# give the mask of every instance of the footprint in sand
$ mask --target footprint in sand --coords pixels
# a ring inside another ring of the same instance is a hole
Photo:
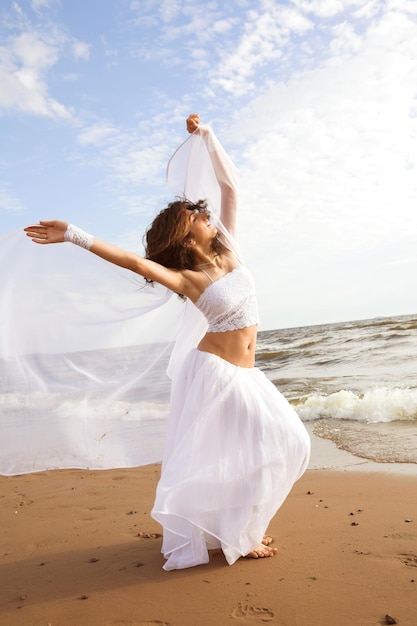
[[[243,603],[239,603],[238,606],[233,609],[231,616],[232,618],[243,619],[247,621],[252,621],[269,622],[274,618],[274,614],[272,610],[266,608],[260,607],[251,606],[247,604]]]
[[[400,554],[395,557],[398,559],[405,565],[409,567],[412,567],[417,568],[417,555],[411,554]]]
[[[33,504],[34,501],[29,499],[25,499],[27,498],[23,499],[19,502],[19,506],[21,507],[25,506],[29,506],[29,505]]]

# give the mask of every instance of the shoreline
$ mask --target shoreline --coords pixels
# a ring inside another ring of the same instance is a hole
[[[310,470],[349,471],[359,471],[377,473],[386,473],[391,474],[417,477],[417,463],[379,462],[364,457],[358,456],[348,451],[338,447],[336,443],[329,439],[321,437],[314,433],[316,422],[303,422],[311,438],[312,444],[312,450],[311,457],[308,469]]]
[[[242,559],[230,567],[219,550],[214,552],[208,565],[168,573],[162,570],[161,529],[150,515],[160,468],[158,464],[137,468],[93,471],[83,470],[60,470],[0,478],[0,626],[200,626],[233,626],[270,623],[279,626],[314,626],[321,624],[375,626],[385,623],[385,615],[390,614],[402,626],[417,624],[417,530],[416,465],[412,475],[407,468],[367,461],[337,448],[335,443],[312,435],[313,451],[310,467],[296,484],[286,501],[271,522],[268,532],[274,537],[278,553],[275,557],[261,560]]]

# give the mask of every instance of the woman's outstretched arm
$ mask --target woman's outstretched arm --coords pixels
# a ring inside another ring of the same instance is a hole
[[[189,295],[191,285],[182,272],[167,268],[151,260],[142,257],[132,252],[127,251],[112,244],[98,239],[67,222],[58,220],[40,221],[39,224],[27,226],[24,230],[28,236],[37,244],[48,244],[70,242],[86,249],[105,260],[115,265],[132,271],[148,279],[159,283],[178,293]]]
[[[237,192],[238,184],[236,168],[212,130],[209,126],[200,123],[200,119],[198,114],[191,114],[186,121],[188,133],[198,132],[204,137],[219,186],[221,190],[221,212],[220,219],[230,234],[234,236],[236,227],[237,199]]]

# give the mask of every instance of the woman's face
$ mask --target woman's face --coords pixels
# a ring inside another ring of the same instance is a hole
[[[197,210],[191,211],[190,220],[190,238],[194,239],[198,243],[203,243],[209,240],[213,239],[217,232],[217,229],[213,227],[210,221],[210,214],[207,212],[200,212]]]

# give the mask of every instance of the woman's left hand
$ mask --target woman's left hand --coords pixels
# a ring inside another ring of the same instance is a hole
[[[27,236],[32,238],[32,241],[39,244],[61,243],[65,241],[64,236],[68,226],[68,223],[60,220],[54,220],[50,221],[40,221],[40,223],[36,225],[27,226],[24,230]]]

